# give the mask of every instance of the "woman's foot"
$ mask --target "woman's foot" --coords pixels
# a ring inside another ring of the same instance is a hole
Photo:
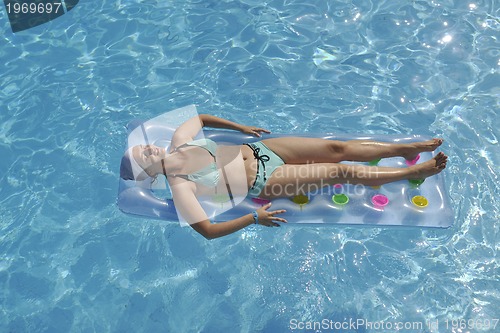
[[[439,147],[443,142],[443,139],[435,138],[430,140],[426,141],[412,143],[408,144],[408,148],[406,150],[401,156],[410,161],[415,160],[417,156],[420,152],[429,151],[433,151]]]
[[[408,169],[414,169],[414,174],[408,179],[424,179],[431,176],[439,173],[446,168],[447,160],[448,157],[443,153],[439,152],[435,157],[430,160],[416,165]]]

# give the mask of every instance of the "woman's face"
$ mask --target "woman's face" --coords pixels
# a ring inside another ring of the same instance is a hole
[[[165,149],[154,145],[137,145],[132,150],[132,154],[134,158],[139,165],[148,175],[148,176],[153,177],[162,172],[161,160],[165,157]]]

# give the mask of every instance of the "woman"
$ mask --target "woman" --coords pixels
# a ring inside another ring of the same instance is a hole
[[[227,186],[227,172],[231,173],[232,165],[237,165],[234,158],[234,148],[238,151],[244,178],[243,185],[250,196],[271,199],[279,197],[291,197],[308,192],[313,187],[317,189],[339,183],[348,183],[374,186],[405,179],[422,179],[439,173],[446,167],[447,156],[442,153],[438,154],[431,160],[405,168],[396,168],[346,164],[338,163],[342,161],[353,161],[366,162],[381,158],[400,156],[408,160],[415,160],[420,152],[433,151],[443,143],[441,139],[412,143],[388,143],[362,140],[340,141],[301,137],[273,138],[235,147],[218,145],[209,139],[193,140],[204,126],[236,130],[259,137],[264,133],[271,133],[263,128],[242,125],[210,115],[203,114],[185,122],[174,133],[169,151],[162,147],[151,145],[141,145],[130,148],[122,159],[120,173],[122,178],[139,180],[165,174],[171,188],[176,210],[188,221],[192,228],[208,239],[220,237],[237,231],[251,224],[256,223],[271,227],[288,221],[278,216],[285,210],[270,210],[271,202],[254,212],[226,222],[212,224],[196,196],[206,189]]]

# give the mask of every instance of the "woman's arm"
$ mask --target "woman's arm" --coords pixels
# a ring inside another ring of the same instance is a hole
[[[241,217],[230,221],[214,224],[212,224],[209,220],[205,220],[191,225],[192,228],[207,239],[211,240],[217,238],[233,233],[246,227],[254,223],[254,220],[252,214],[248,214]]]
[[[270,133],[270,131],[258,127],[242,125],[231,121],[214,116],[206,114],[201,114],[199,117],[203,127],[208,127],[230,129],[240,131],[244,133],[253,135],[259,137],[261,132]]]
[[[244,133],[260,137],[262,132],[265,133],[270,133],[270,131],[258,127],[242,125],[231,121],[207,114],[202,114],[188,120],[177,128],[172,138],[172,150],[176,147],[186,142],[192,141],[194,137],[198,134],[203,127],[209,127],[231,129],[240,131]]]
[[[254,223],[253,214],[248,214],[239,218],[224,222],[212,224],[208,219],[191,225],[191,227],[206,238],[208,239],[212,239],[228,235],[244,228]],[[275,226],[279,226],[278,222],[287,223],[285,219],[276,217],[275,214],[280,214],[285,212],[285,210],[267,211],[271,206],[271,202],[257,210],[258,218],[258,224],[264,225],[270,227]]]
[[[238,218],[229,221],[217,223],[211,223],[195,195],[195,187],[194,183],[185,180],[181,180],[176,184],[170,183],[175,208],[178,214],[196,231],[208,239],[212,239],[224,236],[233,233],[254,223],[253,214],[248,214]],[[277,217],[275,215],[284,213],[286,210],[267,211],[271,206],[271,202],[257,209],[258,223],[267,226],[279,226],[278,222],[287,223],[285,219]]]

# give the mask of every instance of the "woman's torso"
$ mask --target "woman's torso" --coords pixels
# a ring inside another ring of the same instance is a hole
[[[181,175],[196,175],[202,170],[206,169],[215,162],[219,175],[220,182],[228,182],[227,172],[233,172],[246,179],[247,189],[251,187],[255,181],[257,166],[257,162],[254,157],[252,149],[245,145],[217,145],[214,157],[212,153],[204,147],[188,145],[174,151],[171,157],[174,158],[174,164],[176,168],[174,173]],[[223,174],[223,166],[225,175]]]

